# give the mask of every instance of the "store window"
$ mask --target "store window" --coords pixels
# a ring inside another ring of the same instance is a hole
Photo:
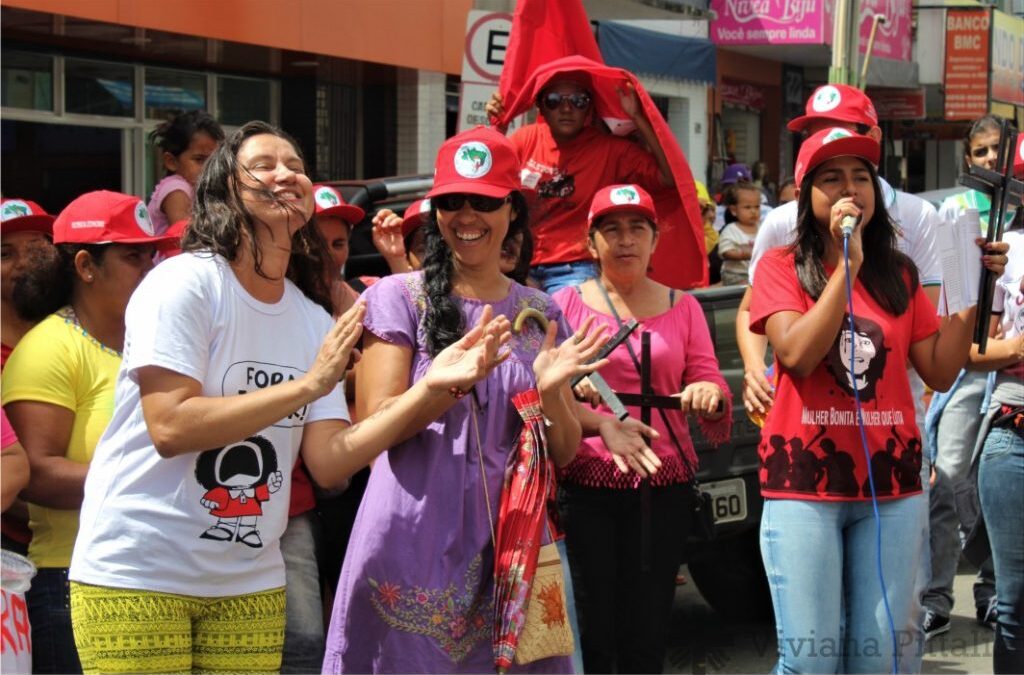
[[[0,89],[2,93],[2,106],[34,110],[53,111],[53,56],[5,50],[2,57],[2,85]]]
[[[266,80],[220,76],[217,79],[217,98],[219,123],[228,126],[238,126],[252,120],[272,121],[271,98],[271,83]]]
[[[65,63],[65,105],[67,113],[73,113],[122,117],[134,117],[134,93],[133,66],[106,62],[90,61],[68,58]]]
[[[145,102],[145,117],[151,119],[166,119],[181,111],[207,109],[206,76],[202,73],[146,67],[145,72],[144,98]]]

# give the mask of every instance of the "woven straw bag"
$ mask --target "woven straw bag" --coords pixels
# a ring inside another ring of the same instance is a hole
[[[549,543],[540,548],[535,576],[531,588],[525,623],[521,633],[515,655],[515,662],[521,665],[545,658],[556,656],[569,656],[574,653],[575,643],[567,612],[563,570],[557,544]]]

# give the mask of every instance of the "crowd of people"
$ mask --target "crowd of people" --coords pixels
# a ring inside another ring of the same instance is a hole
[[[105,190],[82,194],[54,217],[26,198],[2,202],[3,548],[28,555],[38,570],[27,595],[35,672],[485,672],[494,669],[495,540],[502,496],[523,423],[511,398],[532,390],[558,480],[552,539],[563,535],[584,672],[661,672],[675,589],[694,508],[697,461],[687,415],[712,445],[729,440],[733,406],[700,305],[692,296],[647,276],[663,223],[649,191],[675,184],[664,153],[632,90],[619,93],[640,142],[612,136],[600,126],[585,73],[554,76],[537,98],[538,120],[510,136],[481,126],[449,138],[438,151],[432,189],[400,215],[385,208],[371,215],[372,239],[392,273],[381,278],[344,278],[351,230],[369,215],[329,185],[314,185],[296,141],[279,128],[254,120],[227,135],[205,112],[184,112],[153,133],[166,172],[149,201]],[[775,610],[780,672],[918,672],[925,640],[948,629],[959,517],[952,498],[964,482],[975,479],[993,553],[976,590],[979,623],[996,627],[995,672],[1024,671],[1022,514],[1024,510],[1024,214],[1017,208],[1004,242],[978,242],[984,266],[999,278],[986,353],[971,345],[975,306],[940,318],[935,311],[942,282],[936,230],[974,210],[986,226],[991,203],[980,192],[954,196],[940,210],[892,187],[878,175],[882,137],[871,101],[855,87],[828,85],[815,91],[790,129],[804,136],[791,180],[772,190],[762,168],[728,167],[718,201],[696,184],[706,247],[723,283],[747,286],[736,327],[745,370],[742,404],[763,423],[761,551]],[[587,376],[596,372],[614,391],[640,391],[643,341],[649,341],[654,393],[679,400],[644,425],[636,407],[622,420]],[[992,167],[1000,120],[987,115],[972,126],[965,140],[964,162]],[[516,666],[526,672],[573,672],[573,654],[563,653]],[[641,328],[599,359],[607,338],[633,319]],[[495,95],[487,110],[498,116],[504,102]],[[925,388],[937,391],[926,414]]]

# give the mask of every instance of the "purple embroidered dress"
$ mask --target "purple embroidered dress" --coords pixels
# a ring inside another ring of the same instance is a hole
[[[485,673],[494,671],[491,635],[493,618],[493,545],[475,435],[471,422],[471,396],[466,396],[416,436],[381,455],[374,464],[343,565],[328,636],[323,672]],[[536,385],[531,365],[545,337],[535,322],[527,322],[522,335],[512,335],[512,355],[475,388],[481,405],[478,421],[491,513],[497,515],[506,462],[515,445],[522,422],[509,397]],[[383,340],[413,349],[411,383],[421,378],[430,364],[422,322],[427,300],[421,272],[385,277],[366,291],[365,329]],[[569,334],[560,310],[548,295],[512,282],[508,297],[492,304],[495,315],[503,314],[512,321],[521,310],[532,306],[560,323],[559,342]],[[525,672],[573,672],[570,657],[541,660],[525,666]],[[466,326],[475,325],[486,303],[469,299],[460,299]]]

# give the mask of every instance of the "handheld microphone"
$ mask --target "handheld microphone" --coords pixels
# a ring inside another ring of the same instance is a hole
[[[847,238],[851,237],[855,228],[857,221],[857,217],[852,215],[845,215],[841,222],[841,232],[843,237]]]

